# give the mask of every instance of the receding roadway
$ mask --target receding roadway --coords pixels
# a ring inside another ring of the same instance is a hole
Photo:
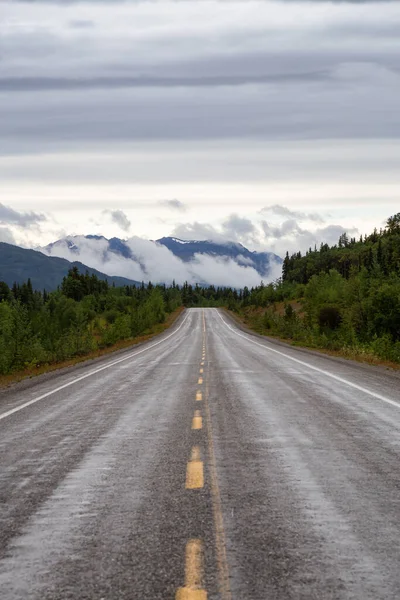
[[[0,600],[213,600],[367,600],[400,599],[400,380],[399,373],[295,348],[254,335],[238,327],[225,312],[214,309],[189,309],[162,335],[132,349],[20,383],[0,393]]]

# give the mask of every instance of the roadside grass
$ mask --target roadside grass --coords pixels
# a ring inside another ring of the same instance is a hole
[[[163,323],[157,324],[145,331],[142,335],[132,338],[121,340],[111,346],[97,349],[86,354],[77,356],[73,358],[58,362],[42,364],[38,366],[30,365],[24,369],[5,375],[0,375],[0,388],[7,387],[14,383],[46,373],[72,366],[82,362],[95,359],[110,354],[119,350],[125,349],[147,341],[160,334],[172,326],[184,309],[185,308],[181,307],[168,315]]]
[[[316,343],[309,343],[302,341],[298,341],[275,333],[264,326],[264,318],[269,309],[262,308],[250,308],[239,314],[228,309],[224,309],[236,322],[267,338],[271,338],[288,344],[294,347],[305,348],[327,355],[335,357],[342,358],[372,365],[384,367],[388,369],[400,370],[400,363],[379,358],[366,348],[358,348],[350,346],[341,348],[340,350],[324,348]],[[280,304],[285,304],[280,302],[276,309],[279,314],[283,315],[283,310]],[[293,301],[289,304],[295,304]]]

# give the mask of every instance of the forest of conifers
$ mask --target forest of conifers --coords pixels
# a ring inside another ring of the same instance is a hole
[[[343,234],[336,245],[330,247],[326,244],[310,250],[303,256],[300,252],[284,258],[282,279],[250,289],[238,289],[191,286],[186,283],[182,286],[148,285],[115,288],[93,275],[83,274],[72,268],[58,291],[50,292],[33,290],[29,280],[23,285],[14,285],[11,289],[0,281],[0,375],[38,365],[59,362],[145,334],[181,306],[223,306],[235,312],[251,327],[261,333],[279,336],[307,346],[335,350],[349,356],[376,357],[387,361],[400,362],[400,212],[387,220],[386,228],[356,240]]]
[[[385,361],[400,362],[400,212],[388,219],[385,228],[356,240],[343,234],[336,245],[321,244],[320,248],[309,249],[304,256],[299,252],[292,255],[287,254],[283,263],[282,277],[279,281],[250,290],[244,289],[238,298],[233,292],[227,305],[243,316],[249,326],[261,333],[273,335],[292,340],[300,345],[337,351],[346,356],[357,358],[377,358]]]
[[[175,287],[155,286],[151,285],[138,287],[131,286],[118,288],[109,286],[107,282],[99,280],[95,275],[80,274],[76,267],[70,270],[68,276],[64,278],[60,290],[50,293],[33,290],[30,281],[21,285],[14,285],[11,290],[4,282],[0,282],[0,374],[6,374],[18,370],[44,364],[50,364],[85,355],[99,349],[114,345],[119,341],[137,337],[150,331],[153,326],[164,321],[167,314],[177,309],[182,304],[180,291]]]

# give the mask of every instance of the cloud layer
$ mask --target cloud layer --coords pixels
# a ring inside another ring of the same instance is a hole
[[[200,240],[206,239],[218,242],[235,242],[258,250],[274,252],[279,256],[283,257],[287,251],[292,252],[300,251],[304,253],[311,247],[318,246],[322,243],[333,245],[337,243],[340,235],[346,232],[351,236],[356,236],[360,233],[357,227],[352,226],[347,228],[339,224],[328,223],[320,213],[306,213],[299,211],[293,211],[282,205],[275,204],[263,208],[258,215],[254,215],[250,218],[241,217],[236,214],[231,214],[223,220],[219,226],[214,226],[206,223],[194,222],[181,223],[174,228],[172,235],[187,240],[193,239]]]
[[[343,229],[366,231],[394,211],[399,198],[398,158],[400,150],[400,124],[398,102],[400,95],[400,2],[327,2],[323,0],[212,0],[40,1],[2,0],[0,31],[1,43],[0,110],[2,117],[0,155],[1,186],[10,209],[3,207],[2,236],[27,244],[43,243],[40,236],[46,231],[45,243],[69,232],[135,235],[153,239],[174,232],[175,236],[239,241],[252,248],[273,250],[280,255],[324,241],[333,242]]]
[[[48,255],[61,257],[71,261],[78,260],[87,265],[107,274],[127,277],[137,281],[146,281],[171,283],[174,279],[179,285],[187,281],[192,284],[205,283],[222,286],[242,287],[246,286],[251,287],[260,284],[261,278],[255,269],[242,260],[240,264],[231,259],[200,254],[196,254],[192,262],[183,262],[164,246],[136,236],[129,238],[126,242],[136,260],[128,259],[109,251],[108,241],[104,239],[86,239],[83,235],[72,239],[74,246],[74,250],[69,247],[67,238],[64,242],[60,242],[48,249],[41,250]],[[281,264],[273,264],[268,280],[272,281],[281,275]]]
[[[241,137],[274,139],[395,137],[400,135],[397,105],[400,89],[399,55],[400,5],[395,2],[348,3],[308,2],[285,2],[262,0],[223,2],[212,0],[205,2],[122,2],[115,11],[113,2],[72,3],[12,2],[5,0],[2,7],[2,76],[0,80],[0,108],[4,115],[2,135],[15,151],[21,151],[27,142],[42,147],[61,139],[75,145],[100,141],[210,139]]]

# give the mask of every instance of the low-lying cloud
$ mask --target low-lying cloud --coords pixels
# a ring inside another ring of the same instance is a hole
[[[126,242],[136,260],[126,258],[109,251],[108,241],[104,238],[96,239],[88,239],[83,236],[71,238],[74,244],[74,249],[68,247],[68,239],[47,249],[41,249],[45,254],[65,258],[71,261],[79,260],[84,264],[109,275],[116,275],[126,277],[136,281],[172,283],[173,279],[177,283],[181,284],[187,281],[193,285],[206,283],[218,286],[249,287],[259,285],[262,278],[256,270],[247,264],[239,264],[231,259],[220,257],[215,257],[199,253],[195,255],[193,260],[189,262],[183,262],[164,246],[136,236],[129,238]],[[271,264],[272,270],[267,280],[271,281],[279,277],[281,273],[281,264]]]

